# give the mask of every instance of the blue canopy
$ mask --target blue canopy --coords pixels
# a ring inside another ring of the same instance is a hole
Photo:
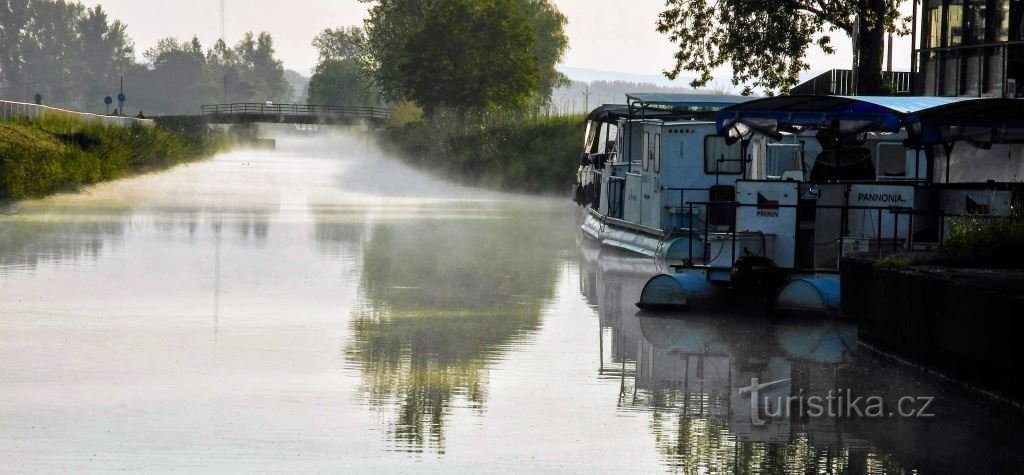
[[[946,144],[961,140],[982,144],[1003,143],[1024,143],[1024,99],[998,98],[985,98],[959,101],[916,112],[906,117],[905,122],[913,141],[921,145]]]
[[[962,101],[962,98],[934,97],[840,96],[793,95],[763,98],[728,107],[718,112],[716,120],[719,133],[728,134],[743,133],[745,129],[751,129],[772,136],[778,135],[780,131],[832,127],[849,133],[872,132],[897,132],[903,127],[906,117],[917,112]]]

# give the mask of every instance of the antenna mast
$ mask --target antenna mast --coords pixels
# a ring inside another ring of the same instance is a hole
[[[220,0],[220,40],[225,41],[225,0]]]

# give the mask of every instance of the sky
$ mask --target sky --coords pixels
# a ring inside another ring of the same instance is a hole
[[[571,42],[562,66],[656,77],[673,65],[672,57],[676,48],[667,37],[655,31],[658,14],[664,7],[664,0],[552,0],[570,21],[566,30]],[[326,28],[361,25],[368,6],[355,0],[226,0],[225,36],[229,44],[237,42],[246,31],[269,31],[274,37],[278,54],[286,66],[307,75],[316,63],[317,53],[310,43],[316,34]],[[102,5],[111,17],[127,22],[129,35],[135,40],[138,54],[154,45],[159,39],[167,37],[190,38],[195,35],[208,47],[220,37],[220,9],[218,0],[84,0],[87,6]],[[850,41],[840,34],[835,37],[839,52],[834,56],[812,50],[808,57],[812,69],[803,75],[806,79],[831,68],[850,68]],[[909,38],[898,39],[894,53],[894,70],[909,70]],[[728,86],[730,70],[716,71],[716,84]]]

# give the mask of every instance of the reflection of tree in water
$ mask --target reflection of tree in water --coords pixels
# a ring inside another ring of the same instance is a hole
[[[522,222],[517,219],[485,220],[427,221],[376,225],[365,249],[361,289],[363,305],[353,318],[354,341],[348,349],[349,359],[361,369],[370,403],[386,413],[394,411],[389,429],[397,444],[418,451],[426,447],[444,453],[445,418],[456,405],[481,410],[486,402],[486,372],[490,362],[500,359],[506,350],[539,328],[541,305],[552,296],[558,269],[557,252],[572,245],[571,236],[555,236],[536,215],[530,222],[525,215]]]
[[[55,262],[85,258],[92,259],[98,257],[110,240],[122,237],[124,226],[120,216],[113,216],[109,219],[76,219],[71,215],[68,220],[46,219],[28,219],[18,216],[3,218],[0,224],[0,267],[25,266],[32,268],[44,262]]]
[[[219,224],[226,220],[241,240],[261,245],[265,242],[269,233],[270,212],[263,210],[212,208],[195,209],[187,208],[147,208],[140,211],[126,207],[83,206],[32,210],[24,214],[0,218],[0,267],[23,267],[34,268],[44,262],[58,262],[98,258],[107,246],[117,245],[128,228],[137,233],[141,221],[160,234],[167,235],[184,232],[193,237],[205,222]],[[143,219],[137,222],[136,214]]]

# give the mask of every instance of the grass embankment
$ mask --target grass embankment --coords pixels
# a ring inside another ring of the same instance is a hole
[[[128,127],[109,126],[66,118],[48,117],[34,121],[24,120],[0,121],[0,200],[14,200],[44,196],[56,192],[73,190],[83,185],[119,178],[131,174],[160,169],[206,157],[224,147],[226,143],[225,135],[209,132],[204,124],[184,121],[159,121],[155,127],[136,126]]]
[[[442,122],[433,120],[413,122],[387,130],[386,137],[405,161],[429,172],[469,184],[509,191],[568,194],[575,179],[578,157],[583,147],[582,117],[532,117],[527,119],[468,123],[463,121]]]

